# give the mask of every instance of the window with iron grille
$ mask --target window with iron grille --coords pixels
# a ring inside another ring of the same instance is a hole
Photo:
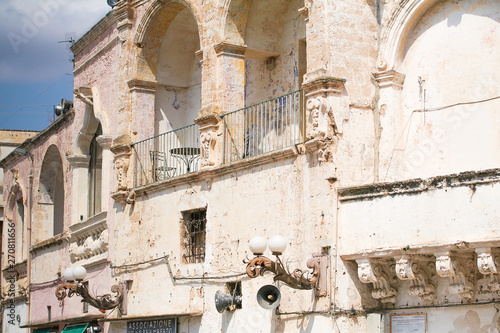
[[[200,263],[204,262],[205,256],[206,221],[206,209],[198,209],[195,210],[183,212],[184,226],[184,233],[183,237],[184,251],[183,257],[185,263]]]

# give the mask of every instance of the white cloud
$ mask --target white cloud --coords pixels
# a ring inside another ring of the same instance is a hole
[[[72,56],[67,45],[58,41],[63,41],[68,33],[73,33],[80,37],[106,14],[110,9],[105,0],[1,0],[0,5],[0,52],[0,81],[4,82],[13,81],[19,82],[26,81],[43,81],[55,79],[66,72],[71,71],[72,67],[68,59]]]

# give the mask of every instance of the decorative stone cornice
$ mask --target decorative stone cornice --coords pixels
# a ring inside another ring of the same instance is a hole
[[[383,71],[375,73],[373,73],[373,75],[375,79],[378,83],[380,88],[384,87],[391,86],[402,88],[405,79],[405,75],[394,70],[386,70],[388,71]]]
[[[76,168],[85,167],[86,169],[89,165],[90,157],[89,155],[70,155],[66,157],[71,167]]]
[[[225,42],[217,43],[214,47],[215,53],[216,51],[217,56],[223,55],[227,55],[239,57],[244,57],[247,47],[246,45],[241,45],[233,44]]]
[[[136,91],[154,93],[156,92],[157,84],[157,82],[139,79],[132,79],[128,81],[127,82],[127,83],[129,87],[129,91],[131,92]]]
[[[133,24],[132,23],[133,15],[134,11],[131,5],[130,1],[124,1],[122,0],[117,3],[112,12],[114,16],[118,23],[117,28],[120,31],[131,28]]]
[[[381,196],[407,194],[427,191],[435,189],[450,187],[468,186],[500,182],[500,169],[488,169],[490,170],[470,171],[460,173],[434,177],[425,179],[413,179],[388,183],[382,183],[358,186],[342,188],[339,189],[339,197],[340,201],[355,200],[363,200],[368,198],[383,197]]]
[[[329,93],[340,94],[344,89],[345,84],[346,80],[344,79],[332,77],[319,77],[307,82],[302,85],[302,86],[307,97],[318,94],[323,94],[325,95]]]
[[[195,123],[200,126],[200,130],[207,127],[216,126],[220,123],[221,119],[219,115],[215,114],[206,114],[208,115],[201,116],[195,119],[194,120]]]
[[[81,52],[87,47],[91,45],[94,41],[103,36],[105,31],[109,29],[116,21],[115,15],[110,12],[102,19],[96,24],[84,35],[77,41],[70,48],[73,54],[77,55]]]

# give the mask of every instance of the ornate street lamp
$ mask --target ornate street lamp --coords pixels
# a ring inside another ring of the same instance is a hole
[[[118,307],[122,312],[123,289],[120,285],[113,285],[110,291],[116,295],[107,294],[100,296],[91,296],[87,287],[83,282],[87,272],[85,268],[81,266],[67,268],[63,271],[62,276],[65,282],[57,288],[55,294],[58,300],[62,301],[66,296],[71,297],[75,295],[82,297],[82,302],[85,302],[100,310],[111,310]]]
[[[274,281],[281,281],[292,288],[305,290],[314,289],[317,296],[325,296],[327,293],[327,280],[326,282],[328,264],[326,255],[315,255],[307,261],[307,267],[312,271],[304,271],[296,268],[293,272],[289,272],[284,266],[280,257],[287,247],[287,241],[283,236],[278,235],[269,239],[268,243],[264,237],[257,236],[252,238],[249,242],[249,248],[256,257],[252,259],[245,259],[243,262],[247,264],[246,273],[250,278],[254,278],[268,271],[274,274]],[[263,255],[267,247],[277,259],[274,261],[264,256]]]

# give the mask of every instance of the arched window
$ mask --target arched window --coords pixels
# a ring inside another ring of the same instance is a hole
[[[101,211],[101,199],[102,177],[102,148],[98,142],[97,138],[102,134],[102,128],[100,123],[90,143],[88,156],[90,156],[89,166],[88,170],[89,188],[89,200],[88,215],[91,216],[95,215]]]
[[[38,192],[39,196],[37,201],[36,214],[44,218],[34,221],[36,230],[38,230],[37,238],[39,237],[38,241],[57,235],[62,233],[64,228],[64,201],[65,192],[62,160],[58,149],[54,144],[48,148],[43,161],[40,176],[40,182]]]

